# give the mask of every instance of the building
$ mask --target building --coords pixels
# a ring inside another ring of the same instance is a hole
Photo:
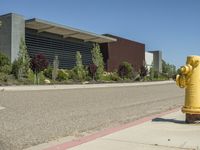
[[[145,52],[145,62],[149,72],[151,70],[149,69],[153,67],[153,53],[147,52]]]
[[[51,64],[55,56],[58,56],[59,60],[59,68],[66,68],[71,69],[75,64],[75,55],[78,50],[82,55],[84,65],[88,65],[92,62],[91,55],[91,49],[94,43],[108,43],[118,41],[114,38],[108,37],[85,31],[61,25],[47,21],[39,19],[34,18],[29,20],[25,20],[23,16],[17,14],[12,13],[0,16],[0,51],[8,56],[12,62],[18,57],[19,47],[20,42],[21,38],[25,39],[29,54],[32,58],[36,53],[42,53],[46,56]]]
[[[105,66],[108,72],[109,71],[113,71],[117,69],[121,63],[125,61],[131,64],[132,64],[133,67],[135,71],[139,71],[139,70],[144,63],[145,59],[145,45],[141,43],[133,41],[120,37],[108,34],[104,34],[105,36],[116,39],[118,40],[115,42],[105,43],[101,43],[100,45],[102,53],[104,58]]]
[[[139,71],[140,67],[144,64],[145,58],[145,45],[141,43],[133,41],[109,34],[101,35],[85,31],[62,25],[39,19],[35,18],[26,20],[23,16],[12,13],[7,14],[0,16],[0,51],[8,56],[12,62],[18,57],[19,47],[21,38],[25,39],[29,55],[32,57],[36,54],[44,53],[51,65],[56,55],[58,56],[59,62],[59,68],[65,68],[70,69],[74,67],[76,62],[75,57],[77,51],[80,51],[84,65],[88,65],[92,63],[91,50],[94,43],[99,43],[104,60],[105,64],[106,71],[113,71],[118,69],[120,64],[125,61],[131,63],[135,71]]]
[[[151,51],[145,52],[145,61],[148,68],[149,70],[152,66],[154,69],[154,70],[160,73],[162,73],[162,51],[158,50],[154,50],[156,51]]]

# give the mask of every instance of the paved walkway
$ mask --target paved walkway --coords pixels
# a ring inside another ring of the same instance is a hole
[[[161,115],[156,115],[156,118],[152,119],[153,116],[141,119],[140,120],[117,129],[108,130],[101,133],[95,134],[89,137],[85,137],[79,140],[60,144],[60,145],[54,146],[45,150],[63,150],[67,149],[74,150],[134,150],[192,150],[200,150],[200,124],[185,124],[184,120],[185,116],[181,112],[176,110],[176,111],[169,114],[163,116]],[[111,134],[108,132],[113,132]]]
[[[0,91],[27,91],[48,90],[54,90],[72,89],[92,88],[97,88],[114,87],[121,87],[138,86],[155,85],[163,84],[176,83],[173,81],[157,81],[153,82],[145,82],[127,83],[115,83],[97,84],[82,84],[64,85],[29,85],[9,86],[0,86]]]

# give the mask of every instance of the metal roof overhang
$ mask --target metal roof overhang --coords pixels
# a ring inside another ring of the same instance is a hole
[[[47,32],[55,34],[62,35],[64,39],[65,38],[70,38],[68,37],[84,40],[82,41],[89,42],[87,41],[98,43],[106,43],[113,42],[117,41],[117,39],[101,35],[100,35],[93,33],[85,31],[84,31],[77,29],[62,25],[57,24],[47,21],[39,19],[33,18],[34,19],[26,20],[25,25],[26,28],[34,29],[37,30],[38,33],[45,32]]]

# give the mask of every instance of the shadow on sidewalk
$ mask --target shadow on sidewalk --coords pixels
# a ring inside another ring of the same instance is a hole
[[[168,122],[180,124],[186,124],[185,121],[181,120],[171,119],[157,118],[153,119],[152,118],[152,122]]]

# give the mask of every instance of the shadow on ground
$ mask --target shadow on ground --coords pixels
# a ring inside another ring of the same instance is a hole
[[[159,118],[152,119],[152,122],[168,122],[180,124],[186,124],[185,121],[181,120],[171,119],[160,118]]]

